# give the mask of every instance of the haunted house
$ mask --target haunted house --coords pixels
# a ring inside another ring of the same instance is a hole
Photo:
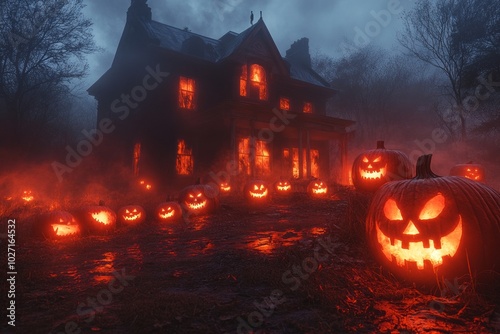
[[[111,68],[87,90],[98,102],[98,127],[112,122],[113,131],[106,136],[112,137],[113,149],[123,153],[119,156],[135,176],[155,179],[159,182],[179,185],[191,183],[196,178],[224,178],[229,175],[234,179],[257,178],[272,181],[281,177],[300,179],[315,177],[332,180],[334,174],[339,182],[344,175],[349,128],[355,122],[326,115],[326,101],[336,93],[328,83],[312,69],[307,37],[293,43],[282,58],[262,18],[241,33],[228,32],[218,39],[214,39],[152,20],[152,13],[145,0],[133,0],[127,12],[127,20]]]

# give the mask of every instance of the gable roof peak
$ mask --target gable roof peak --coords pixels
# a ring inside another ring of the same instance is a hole
[[[127,20],[136,19],[140,20],[151,21],[152,19],[152,13],[151,9],[148,5],[146,0],[131,0],[131,4],[127,12]]]

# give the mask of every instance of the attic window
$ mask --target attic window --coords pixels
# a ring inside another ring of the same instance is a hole
[[[196,84],[194,79],[189,78],[181,76],[179,82],[179,107],[184,109],[195,110],[195,92]]]
[[[265,69],[261,66],[256,64],[249,65],[243,65],[241,70],[240,79],[240,96],[244,96],[256,98],[260,100],[267,100],[267,81]]]
[[[303,108],[303,112],[306,113],[312,113],[313,111],[313,107],[312,103],[308,102],[305,102]]]
[[[280,109],[282,110],[286,110],[286,111],[290,110],[290,100],[287,98],[281,97],[280,100]]]
[[[177,153],[176,166],[176,170],[178,175],[191,175],[193,172],[193,162],[192,149],[188,147],[183,139],[179,139],[178,142]]]

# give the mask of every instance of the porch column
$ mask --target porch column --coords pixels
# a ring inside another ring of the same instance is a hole
[[[306,131],[306,161],[307,167],[306,165],[307,173],[307,178],[311,178],[311,156],[310,151],[311,153],[310,140],[310,131],[308,128]]]
[[[304,163],[303,158],[302,135],[302,130],[303,129],[299,128],[298,133],[298,159],[299,177],[300,179],[303,178],[303,165]]]

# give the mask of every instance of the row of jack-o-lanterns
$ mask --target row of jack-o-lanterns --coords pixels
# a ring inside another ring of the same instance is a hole
[[[376,149],[366,151],[358,155],[353,162],[351,174],[353,184],[357,190],[369,192],[374,192],[383,184],[390,181],[409,179],[412,177],[412,166],[410,160],[406,154],[398,150],[385,149],[384,141],[378,141]],[[459,164],[451,168],[450,173],[451,176],[461,176],[476,181],[484,182],[484,169],[482,165],[471,162],[464,164]]]
[[[97,206],[90,206],[77,210],[74,214],[64,211],[53,211],[43,215],[39,218],[35,228],[35,234],[50,239],[63,238],[80,235],[84,230],[89,233],[98,233],[109,232],[118,224],[125,226],[141,224],[146,220],[146,211],[141,205],[128,205],[121,208],[115,213],[112,209],[101,203]],[[218,207],[218,192],[209,185],[196,184],[184,188],[179,192],[178,201],[171,200],[158,204],[154,214],[156,220],[160,222],[172,222],[180,220],[184,214],[191,215],[205,214],[210,213]],[[258,204],[267,202],[270,196],[270,190],[268,184],[259,180],[254,180],[247,183],[244,190],[248,202]],[[328,188],[325,182],[317,179],[308,183],[307,192],[313,197],[321,198],[328,196]],[[281,196],[289,196],[292,192],[292,186],[289,181],[280,180],[274,184],[274,192]],[[220,184],[220,193],[229,193],[231,189],[228,184]]]
[[[481,166],[456,166],[452,171],[450,176],[438,176],[431,171],[430,165],[432,155],[421,156],[417,161],[416,176],[412,178],[409,160],[402,152],[383,149],[383,142],[379,142],[378,149],[362,153],[353,163],[352,177],[356,189],[369,194],[369,207],[366,219],[366,233],[369,245],[379,262],[401,277],[414,281],[432,283],[444,278],[452,279],[469,275],[474,283],[485,278],[499,282],[500,270],[500,193],[482,182],[483,176]],[[496,271],[497,275],[490,275]]]

